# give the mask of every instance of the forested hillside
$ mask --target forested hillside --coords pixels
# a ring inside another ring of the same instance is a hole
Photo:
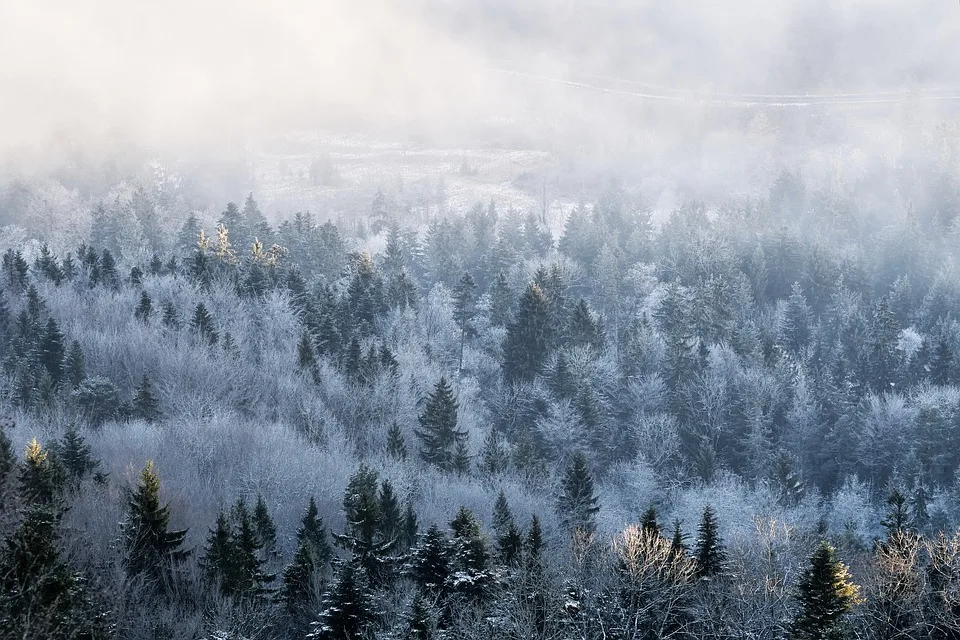
[[[746,202],[685,203],[661,221],[631,192],[612,182],[596,200],[572,207],[562,229],[549,229],[542,215],[483,201],[466,210],[414,216],[389,192],[371,193],[369,209],[335,219],[303,212],[271,225],[252,195],[198,216],[146,185],[87,202],[92,222],[63,232],[52,224],[78,196],[22,209],[31,195],[6,196],[6,216],[26,228],[6,228],[0,277],[0,397],[5,415],[0,439],[0,637],[14,639],[527,638],[960,638],[960,223],[960,188],[950,172],[937,173],[900,216],[876,215],[862,189],[807,187],[802,176],[784,170],[769,192]]]

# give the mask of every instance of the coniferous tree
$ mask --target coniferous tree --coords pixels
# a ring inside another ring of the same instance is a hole
[[[55,384],[61,380],[63,375],[63,367],[66,347],[64,342],[65,338],[52,316],[47,322],[40,345],[41,361],[47,372]]]
[[[21,498],[25,503],[46,506],[52,505],[59,500],[62,486],[62,471],[58,463],[40,444],[34,437],[26,446],[23,462],[20,467],[19,479],[20,493]]]
[[[541,289],[535,284],[530,284],[520,299],[519,306],[515,319],[508,327],[503,350],[504,354],[503,373],[505,380],[510,383],[532,380],[540,371],[547,358],[552,331],[549,314],[549,301]]]
[[[486,475],[495,476],[504,472],[509,468],[510,456],[505,442],[494,429],[490,429],[485,437],[480,454],[480,468]]]
[[[164,326],[175,330],[180,328],[180,318],[176,307],[172,301],[166,301],[163,306],[163,311],[162,322]]]
[[[458,455],[463,452],[457,449],[467,439],[467,432],[458,429],[457,422],[458,403],[450,386],[442,376],[434,390],[427,398],[424,411],[419,417],[420,428],[415,432],[421,443],[421,457],[427,462],[445,471],[455,470],[458,465]]]
[[[416,543],[419,531],[419,522],[415,511],[414,511],[412,503],[408,500],[406,504],[401,531],[401,541],[404,548],[409,549]]]
[[[363,569],[352,562],[345,562],[341,567],[334,586],[324,599],[323,608],[318,620],[312,624],[312,630],[307,636],[308,640],[356,640],[365,636],[366,631],[375,619],[375,611]]]
[[[399,541],[402,534],[402,525],[403,515],[399,501],[393,488],[392,484],[388,479],[384,479],[381,483],[378,497],[379,501],[380,519],[380,528],[383,538],[387,540],[394,540]]]
[[[297,532],[297,548],[292,561],[283,571],[283,583],[279,598],[290,612],[296,615],[303,615],[318,598],[320,584],[325,567],[331,556],[331,550],[328,544],[326,530],[319,515],[315,500],[311,497],[307,511]]]
[[[139,300],[136,306],[134,315],[136,319],[146,323],[152,312],[152,299],[144,289],[141,293]]]
[[[466,339],[475,332],[472,323],[476,310],[476,284],[470,272],[464,272],[454,290],[454,319],[460,330],[459,361],[458,372],[462,371],[463,365],[463,356]]]
[[[844,626],[844,617],[858,600],[859,588],[852,583],[846,566],[835,558],[834,550],[828,543],[822,542],[810,559],[810,564],[804,571],[797,589],[796,597],[800,608],[790,627],[790,640],[840,640],[848,635]]]
[[[461,506],[451,524],[453,548],[452,563],[456,578],[453,586],[456,591],[472,599],[483,599],[494,578],[489,570],[489,553],[482,535],[480,524],[471,510]]]
[[[206,581],[211,585],[217,586],[220,593],[226,596],[231,595],[234,590],[233,580],[233,547],[231,539],[231,529],[229,521],[225,513],[221,511],[218,515],[215,526],[209,532],[204,551],[204,555],[200,562]]]
[[[907,499],[905,495],[897,489],[893,489],[886,501],[889,508],[885,518],[881,521],[881,525],[887,530],[887,537],[888,541],[894,540],[910,528],[910,520]]]
[[[93,606],[84,590],[82,577],[73,572],[59,554],[59,518],[56,511],[40,505],[34,505],[27,508],[17,529],[6,539],[0,555],[0,627],[5,638],[16,638],[105,640],[110,637],[104,614]]]
[[[572,531],[581,530],[591,534],[596,526],[596,515],[599,511],[599,503],[594,491],[594,481],[588,467],[586,457],[579,451],[574,457],[564,474],[561,486],[561,491],[558,501],[558,514],[564,525]]]
[[[74,488],[78,487],[83,478],[97,470],[100,465],[99,461],[93,458],[90,447],[79,433],[74,425],[70,424],[67,428],[62,439],[52,446],[50,452]]]
[[[644,513],[641,519],[641,530],[648,535],[657,536],[661,535],[660,526],[658,522],[658,515],[655,508],[652,504]]]
[[[447,592],[447,582],[452,572],[451,566],[453,553],[452,543],[436,524],[432,524],[427,530],[422,540],[412,552],[410,566],[410,575],[419,588],[438,597],[444,596]]]
[[[268,592],[268,584],[274,580],[275,576],[264,571],[265,560],[262,556],[263,548],[256,523],[242,498],[232,508],[233,530],[231,535],[232,559],[232,595],[241,600],[258,600]]]
[[[135,416],[140,418],[149,422],[153,422],[159,417],[161,413],[159,409],[159,400],[154,393],[152,383],[149,377],[144,373],[136,389],[132,404]]]
[[[490,320],[492,325],[497,326],[507,326],[513,315],[514,295],[510,287],[504,272],[499,271],[489,289],[490,307]]]
[[[677,558],[681,557],[687,553],[689,549],[686,543],[686,537],[681,528],[681,522],[679,519],[675,519],[673,523],[673,530],[671,540],[671,553],[673,557]]]
[[[378,487],[378,474],[362,463],[357,471],[351,476],[344,494],[343,507],[348,527],[344,534],[332,534],[336,544],[352,553],[354,561],[365,571],[366,577],[375,586],[380,586],[392,576],[393,560],[391,554],[398,544],[398,539],[387,537],[384,530],[383,515]]]
[[[394,420],[388,432],[387,443],[387,453],[394,459],[400,461],[405,460],[407,456],[407,450],[405,442],[398,423]]]
[[[191,328],[195,330],[202,339],[211,345],[215,344],[219,339],[219,335],[214,325],[213,317],[201,301],[196,307],[191,322]]]
[[[402,640],[432,640],[435,636],[435,626],[431,612],[426,600],[421,592],[417,592],[412,602],[410,612],[407,618],[407,629]]]
[[[187,552],[181,549],[188,530],[169,530],[170,512],[169,505],[160,505],[160,480],[154,469],[152,461],[148,461],[141,473],[137,489],[130,494],[126,522],[122,525],[125,554],[125,567],[129,576],[141,576],[157,588],[170,588],[174,568],[186,558]]]
[[[696,543],[693,555],[696,562],[696,576],[706,578],[723,574],[726,569],[726,553],[719,535],[719,529],[715,513],[711,506],[707,505],[704,509],[698,529]]]
[[[252,517],[257,546],[262,550],[265,555],[271,556],[276,554],[276,537],[277,533],[276,528],[266,503],[262,495],[258,494]]]
[[[312,336],[306,328],[302,333],[297,348],[297,364],[299,369],[302,370],[313,372],[317,366],[317,351]]]

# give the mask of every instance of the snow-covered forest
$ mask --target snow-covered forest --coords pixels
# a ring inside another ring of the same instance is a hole
[[[423,222],[389,190],[370,194],[365,208],[335,222],[304,211],[271,225],[252,194],[204,211],[182,211],[172,180],[118,185],[102,198],[53,200],[49,186],[8,188],[7,216],[47,206],[50,214],[5,227],[0,324],[4,402],[1,620],[14,637],[119,638],[443,637],[596,638],[818,637],[833,631],[868,637],[950,638],[959,631],[960,291],[956,270],[957,174],[936,172],[928,199],[896,219],[872,219],[851,185],[816,190],[785,169],[762,198],[725,204],[684,203],[659,225],[631,190],[611,180],[595,200],[575,204],[556,237],[539,214],[482,202],[462,211],[432,206]],[[78,224],[64,234],[58,215]]]
[[[960,33],[960,7],[942,0],[683,0],[474,0],[170,0],[163,2],[0,2],[0,640],[954,640],[960,637]]]

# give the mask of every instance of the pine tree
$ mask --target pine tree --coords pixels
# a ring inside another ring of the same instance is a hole
[[[176,330],[180,328],[180,317],[175,305],[172,301],[165,301],[163,308],[162,324],[166,327]]]
[[[407,450],[405,442],[398,423],[394,420],[388,432],[387,443],[387,453],[394,459],[400,461],[405,460],[407,456]]]
[[[365,571],[366,577],[375,587],[379,587],[392,577],[394,559],[391,554],[398,544],[398,538],[386,536],[378,486],[378,474],[362,463],[356,472],[350,479],[344,494],[343,507],[347,526],[345,534],[332,534],[337,545],[351,552],[354,560]]]
[[[450,386],[442,376],[434,390],[427,398],[424,411],[419,417],[420,428],[415,432],[421,443],[421,457],[427,462],[445,471],[455,470],[458,460],[458,446],[465,442],[468,433],[457,428],[458,403]]]
[[[146,373],[144,373],[135,391],[133,402],[134,415],[149,422],[154,422],[161,414],[159,407],[159,401],[154,393],[152,384]]]
[[[708,504],[704,509],[698,529],[694,557],[696,561],[696,576],[703,578],[721,575],[725,572],[726,558],[726,553],[719,535],[718,525],[715,512]]]
[[[503,376],[508,383],[532,380],[540,371],[547,358],[549,345],[552,339],[549,312],[549,302],[546,296],[536,284],[530,284],[521,298],[515,320],[509,325],[504,343]]]
[[[63,366],[65,353],[64,336],[52,316],[47,322],[40,345],[41,362],[55,384],[61,380],[63,375]]]
[[[134,315],[136,319],[142,322],[147,322],[152,312],[152,300],[147,292],[144,289],[141,293],[140,298],[136,306]]]
[[[383,538],[387,540],[400,540],[402,533],[402,526],[403,514],[401,510],[400,503],[393,488],[392,483],[385,478],[381,483],[379,494],[380,525],[379,525]]]
[[[85,379],[85,368],[84,355],[79,341],[73,340],[70,345],[65,362],[65,374],[66,378],[74,388],[78,387]]]
[[[262,495],[258,494],[253,514],[253,523],[257,546],[262,550],[265,555],[272,556],[276,554],[276,527],[271,517],[266,503]]]
[[[892,541],[896,539],[910,528],[910,519],[908,509],[907,498],[902,492],[897,489],[893,489],[886,502],[890,509],[887,513],[886,517],[881,521],[881,525],[887,530],[887,537],[888,541]]]
[[[100,282],[109,288],[115,290],[119,290],[120,286],[120,277],[116,267],[116,262],[114,256],[108,249],[104,249],[101,255],[99,268],[100,274]]]
[[[415,596],[411,604],[411,609],[407,619],[407,629],[402,640],[432,640],[435,636],[435,626],[430,609],[422,593],[418,592]]]
[[[91,453],[91,448],[77,431],[74,425],[70,424],[67,428],[62,439],[52,446],[50,451],[59,466],[65,473],[74,488],[78,488],[82,479],[91,473],[95,473],[100,464],[98,460],[94,459]]]
[[[327,534],[313,497],[311,497],[307,511],[297,532],[297,548],[292,561],[283,571],[283,584],[280,594],[280,599],[291,613],[303,615],[319,595],[319,586],[325,567],[331,556],[331,550],[327,541]]]
[[[594,491],[594,480],[588,468],[586,457],[581,452],[577,452],[564,474],[557,506],[557,512],[564,525],[572,531],[582,530],[589,533],[593,532],[596,526],[596,515],[599,511],[599,503]]]
[[[673,523],[673,531],[671,539],[671,554],[675,559],[683,556],[689,551],[686,541],[686,537],[681,528],[681,522],[679,519],[675,519]]]
[[[490,476],[496,476],[506,471],[509,466],[510,456],[506,444],[495,429],[490,429],[484,439],[480,455],[480,470]]]
[[[479,522],[473,512],[462,505],[450,525],[453,535],[452,541],[453,545],[452,565],[454,569],[452,588],[456,591],[474,599],[482,598],[492,582],[492,575],[489,570],[489,555]]]
[[[309,331],[305,329],[302,333],[297,348],[297,365],[300,370],[313,372],[317,366],[317,351],[311,335]]]
[[[458,372],[462,371],[463,365],[463,356],[466,338],[475,333],[472,323],[476,310],[476,283],[469,272],[464,272],[454,290],[454,319],[460,330],[459,361]]]
[[[263,548],[260,542],[260,536],[254,520],[242,498],[232,508],[233,529],[231,537],[231,542],[233,558],[232,565],[233,590],[232,595],[240,600],[257,600],[268,592],[268,584],[274,580],[275,575],[266,573],[264,569],[265,561],[262,555]]]
[[[510,321],[513,315],[514,295],[510,287],[504,272],[500,270],[497,274],[488,292],[490,300],[490,321],[493,326],[506,326]]]
[[[402,524],[401,539],[403,547],[409,549],[416,543],[419,531],[419,522],[415,511],[414,511],[412,503],[408,500],[406,504],[404,516]]]
[[[436,524],[432,524],[427,530],[422,541],[412,552],[410,566],[410,575],[419,588],[437,596],[441,596],[446,593],[448,580],[452,571],[451,565],[453,552],[452,543]]]
[[[568,334],[571,346],[585,346],[598,350],[602,348],[604,341],[600,322],[594,318],[585,300],[581,298],[577,303],[570,317]]]
[[[51,505],[59,500],[62,484],[62,472],[54,458],[47,452],[34,437],[27,445],[24,455],[24,461],[20,468],[19,481],[21,498],[25,503],[46,506]]]
[[[929,496],[922,480],[918,478],[914,492],[910,502],[911,510],[911,520],[915,529],[922,533],[926,531],[930,521],[930,517],[928,509]]]
[[[0,554],[0,622],[4,638],[73,639],[106,640],[109,636],[103,614],[94,609],[85,592],[81,577],[73,572],[60,556],[59,545],[59,519],[56,511],[45,507],[35,505],[27,508],[18,527],[6,540]]]
[[[655,536],[661,535],[661,530],[658,521],[658,515],[654,506],[650,505],[641,518],[641,530],[648,535]]]
[[[202,302],[197,304],[194,314],[191,321],[191,326],[199,335],[204,340],[211,345],[215,344],[218,340],[219,336],[214,324],[213,317]]]
[[[860,589],[851,581],[847,567],[836,559],[833,548],[824,541],[818,547],[810,559],[810,565],[804,571],[797,589],[796,597],[800,608],[790,628],[790,640],[839,640],[847,636],[844,627],[844,617],[858,600]]]
[[[233,578],[233,551],[231,537],[231,527],[227,517],[222,510],[218,515],[215,527],[209,532],[201,564],[206,581],[211,585],[216,585],[222,595],[228,596],[234,591]]]
[[[129,497],[127,519],[122,526],[126,568],[128,576],[142,576],[155,587],[169,589],[173,575],[172,570],[189,555],[181,548],[188,530],[169,530],[170,510],[168,505],[160,505],[160,480],[154,469],[152,461],[148,461],[141,473],[138,486]]]
[[[323,609],[317,621],[312,624],[312,630],[307,636],[308,640],[356,640],[363,637],[367,629],[376,618],[363,569],[351,562],[346,562],[341,566],[336,583],[331,591],[324,599]]]

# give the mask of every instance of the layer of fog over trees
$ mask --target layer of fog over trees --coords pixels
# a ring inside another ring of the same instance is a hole
[[[737,2],[447,2],[171,2],[159,8],[105,1],[0,3],[0,609],[0,638],[90,639],[443,638],[932,638],[960,638],[960,95],[960,7],[947,1]]]

